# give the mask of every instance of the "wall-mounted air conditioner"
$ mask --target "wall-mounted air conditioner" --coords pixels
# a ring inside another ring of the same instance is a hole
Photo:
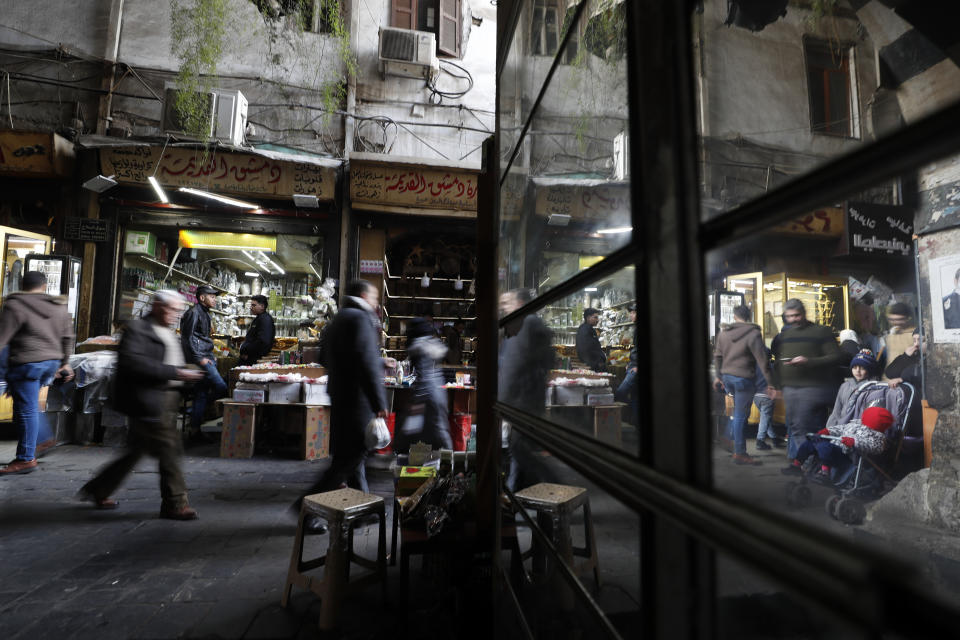
[[[243,143],[247,118],[248,102],[241,92],[234,90],[215,89],[205,95],[205,113],[204,140],[215,139],[233,145],[239,145]],[[183,137],[194,137],[185,132],[185,126],[175,106],[176,87],[168,84],[165,88],[162,127],[163,132]]]
[[[379,31],[379,63],[381,74],[424,79],[435,77],[439,72],[439,65],[436,55],[435,33],[396,28],[381,27]]]

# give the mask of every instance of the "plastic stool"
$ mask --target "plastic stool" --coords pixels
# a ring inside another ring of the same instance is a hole
[[[563,560],[578,574],[592,569],[597,589],[601,588],[600,583],[596,542],[587,490],[581,487],[544,483],[540,483],[514,493],[517,500],[524,508],[536,511],[538,524],[549,537]],[[570,523],[573,512],[579,507],[583,508],[585,543],[583,548],[574,548],[570,531]],[[534,570],[547,568],[547,558],[541,547],[534,542],[530,550],[523,554],[523,560],[534,555]],[[574,566],[574,556],[588,558],[578,566]]]
[[[349,591],[380,580],[383,602],[387,601],[386,529],[384,501],[382,497],[347,488],[308,496],[303,499],[290,563],[281,598],[281,607],[287,606],[293,585],[310,590],[321,598],[319,626],[322,630],[334,628],[342,597]],[[310,560],[303,560],[304,522],[309,515],[319,516],[327,521],[329,528],[329,542],[326,555]],[[377,516],[379,523],[378,552],[376,560],[360,557],[353,551],[353,532],[358,520],[370,516]],[[351,562],[374,571],[351,580],[349,574]],[[304,572],[326,566],[322,579],[307,576]]]

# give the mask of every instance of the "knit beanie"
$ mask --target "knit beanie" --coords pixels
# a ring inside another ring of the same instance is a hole
[[[871,374],[875,373],[877,368],[877,363],[876,359],[871,351],[867,349],[863,349],[854,356],[850,363],[850,368],[856,366],[860,366],[867,370]]]
[[[857,342],[855,343],[859,344],[859,339],[855,331],[847,329],[840,331],[839,336],[841,342],[850,341]]]
[[[894,424],[894,417],[888,410],[882,407],[869,407],[863,413],[861,419],[861,423],[873,430],[881,432],[887,431]]]

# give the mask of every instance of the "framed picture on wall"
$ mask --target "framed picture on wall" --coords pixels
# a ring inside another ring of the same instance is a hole
[[[943,343],[960,343],[960,254],[930,260],[928,264],[932,306],[933,332],[933,341]]]

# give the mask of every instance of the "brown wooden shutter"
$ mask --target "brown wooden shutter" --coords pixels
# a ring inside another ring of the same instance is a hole
[[[417,7],[417,0],[392,0],[392,15],[391,26],[399,28],[410,29],[416,29],[416,21],[415,19]]]
[[[460,20],[460,0],[439,0],[440,16],[438,24],[438,52],[459,58],[460,52],[460,39],[461,35]]]

